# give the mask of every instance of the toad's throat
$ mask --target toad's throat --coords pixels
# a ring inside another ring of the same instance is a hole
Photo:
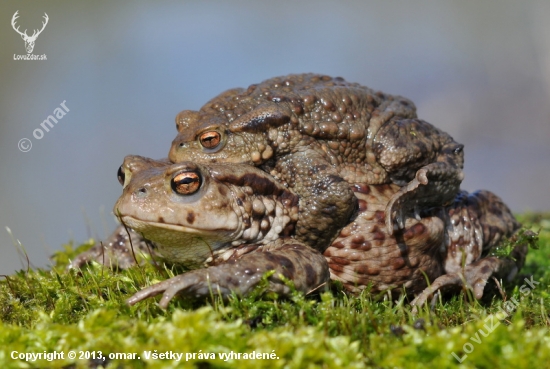
[[[157,222],[145,221],[129,216],[122,216],[121,221],[127,226],[133,229],[147,239],[153,240],[158,247],[161,254],[169,261],[191,268],[197,268],[202,266],[207,260],[224,251],[232,246],[232,242],[235,238],[233,232],[229,230],[207,230]]]

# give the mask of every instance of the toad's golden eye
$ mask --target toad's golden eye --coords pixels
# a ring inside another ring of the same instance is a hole
[[[200,143],[203,147],[208,149],[212,149],[216,147],[220,144],[221,140],[221,135],[219,132],[215,131],[207,131],[209,132],[202,133],[199,138]]]
[[[171,181],[171,186],[173,190],[177,193],[181,195],[190,195],[196,192],[200,188],[201,180],[200,175],[195,172],[190,171],[178,173]]]
[[[125,174],[123,169],[122,166],[120,166],[117,173],[118,180],[120,184],[124,186],[125,180]]]

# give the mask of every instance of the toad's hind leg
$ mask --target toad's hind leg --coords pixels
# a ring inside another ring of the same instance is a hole
[[[434,292],[447,288],[463,286],[472,290],[475,298],[480,299],[483,295],[485,286],[489,278],[493,275],[511,282],[524,263],[527,252],[527,243],[522,243],[515,246],[508,258],[501,258],[494,256],[484,257],[491,249],[499,244],[503,239],[511,236],[513,241],[520,225],[514,218],[507,206],[495,195],[487,191],[479,191],[468,196],[464,191],[458,195],[453,205],[445,208],[448,217],[446,226],[448,235],[447,256],[445,263],[446,274],[435,279],[432,284],[418,295],[411,303],[415,308],[424,304]]]
[[[387,172],[393,182],[403,187],[392,198],[386,208],[386,226],[389,234],[393,234],[394,228],[404,229],[405,217],[419,209],[451,203],[458,192],[463,178],[463,145],[457,143],[447,134],[424,121],[416,119],[405,119],[403,120],[391,120],[381,127],[374,140],[373,149],[378,161]]]
[[[432,284],[418,295],[411,303],[414,307],[423,305],[435,292],[442,290],[446,287],[451,287],[464,286],[473,290],[474,298],[479,299],[482,297],[485,285],[492,274],[499,269],[499,264],[503,261],[495,257],[490,257],[479,260],[472,264],[465,266],[463,272],[457,273],[445,274],[435,279]]]

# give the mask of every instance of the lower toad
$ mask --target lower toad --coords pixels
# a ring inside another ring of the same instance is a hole
[[[196,269],[141,290],[128,300],[131,305],[153,295],[163,294],[160,304],[164,308],[176,294],[194,297],[206,297],[213,291],[227,298],[232,291],[242,295],[249,293],[258,283],[266,272],[273,271],[268,289],[283,295],[290,291],[283,279],[292,280],[297,290],[307,293],[325,284],[330,278],[341,281],[349,292],[356,293],[370,285],[370,292],[389,291],[397,295],[405,289],[409,295],[418,295],[412,304],[421,305],[438,289],[465,284],[473,289],[475,297],[480,298],[488,278],[495,273],[511,278],[523,264],[528,247],[519,244],[513,251],[514,260],[485,255],[505,238],[512,236],[519,226],[507,208],[497,196],[485,190],[471,194],[462,191],[451,205],[419,211],[418,218],[408,218],[402,230],[390,234],[385,226],[384,210],[391,198],[400,188],[395,185],[371,185],[357,184],[352,187],[359,207],[351,222],[344,228],[323,255],[294,237],[298,211],[298,198],[294,193],[257,168],[246,165],[213,164],[201,165],[190,162],[174,164],[129,155],[118,173],[125,190],[115,206],[115,212],[124,223],[155,244],[157,251],[169,261]],[[120,230],[113,234],[119,248],[96,246],[73,261],[73,266],[77,267],[92,259],[102,262],[120,259],[123,267],[133,262]],[[130,233],[136,246],[144,247],[144,240],[134,233]],[[104,259],[105,249],[111,257]],[[426,278],[432,283],[428,288]]]

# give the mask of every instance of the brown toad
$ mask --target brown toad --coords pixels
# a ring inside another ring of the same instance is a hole
[[[165,293],[160,305],[164,308],[178,291],[193,297],[204,297],[215,291],[226,297],[232,293],[247,294],[259,283],[266,272],[276,271],[269,279],[269,290],[284,295],[291,291],[283,280],[292,280],[297,290],[308,293],[329,281],[328,264],[320,252],[290,237],[293,233],[298,214],[298,196],[258,168],[242,164],[215,164],[201,165],[189,162],[167,165],[165,161],[157,161],[137,156],[127,156],[119,172],[119,180],[123,185],[123,193],[113,209],[123,223],[137,232],[130,231],[133,247],[139,251],[148,252],[145,240],[153,241],[155,250],[169,262],[182,265],[193,270],[140,291],[128,301],[133,304],[149,296]],[[119,227],[107,241],[78,256],[72,263],[72,267],[79,267],[91,260],[125,268],[135,263],[130,244],[123,228]]]
[[[403,292],[403,286],[410,295],[421,293],[413,303],[421,304],[437,289],[450,285],[461,285],[464,281],[473,288],[476,297],[481,297],[487,279],[495,272],[511,275],[522,266],[526,250],[524,245],[518,246],[514,253],[515,261],[483,256],[503,238],[510,235],[519,227],[509,210],[498,197],[485,190],[469,195],[462,191],[451,205],[420,212],[417,218],[407,218],[404,229],[388,235],[384,221],[384,210],[389,200],[400,188],[395,185],[352,185],[359,207],[357,213],[322,256],[315,250],[292,238],[294,225],[297,220],[297,196],[259,169],[247,165],[179,163],[171,165],[139,157],[127,157],[119,174],[124,190],[114,209],[122,221],[156,244],[159,252],[170,261],[197,269],[146,288],[128,300],[131,304],[163,292],[161,306],[165,307],[176,293],[194,297],[204,297],[217,290],[225,298],[233,291],[239,294],[246,294],[257,285],[263,273],[274,270],[269,289],[282,294],[290,292],[278,274],[294,282],[298,290],[308,292],[327,282],[329,277],[343,282],[346,289],[355,293],[370,285],[371,292],[391,290],[394,295]],[[426,278],[434,283],[427,289]],[[96,249],[95,258],[101,261]]]
[[[415,105],[407,99],[382,93],[342,79],[312,74],[300,74],[274,78],[248,88],[228,90],[208,102],[198,111],[183,110],[175,119],[179,134],[173,141],[169,156],[171,162],[192,161],[202,163],[245,163],[258,166],[291,188],[300,198],[300,210],[296,233],[297,238],[321,250],[325,249],[339,229],[346,225],[356,206],[356,199],[350,187],[354,183],[379,184],[393,183],[401,186],[388,202],[385,211],[385,222],[389,235],[397,228],[403,228],[406,215],[419,209],[451,203],[458,191],[463,177],[463,146],[455,142],[452,137],[424,121],[417,119]]]

